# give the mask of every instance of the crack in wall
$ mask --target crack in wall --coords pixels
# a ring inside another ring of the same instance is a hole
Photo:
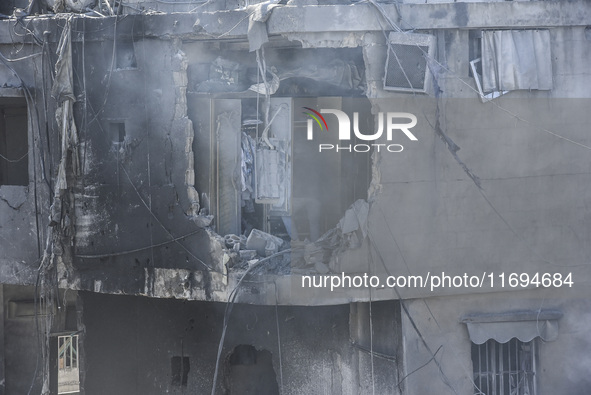
[[[185,174],[185,181],[189,203],[186,213],[190,218],[198,217],[200,209],[199,194],[195,187],[195,175],[193,146],[194,134],[193,122],[187,117],[187,97],[188,75],[187,76],[188,61],[184,52],[180,49],[181,43],[178,39],[172,43],[176,51],[172,58],[172,67],[173,81],[175,88],[175,105],[173,123],[180,123],[185,125],[178,125],[184,129],[186,141],[185,146],[185,157],[187,162],[187,166]]]
[[[10,199],[3,197],[5,196],[0,196],[0,200],[4,201],[10,208],[17,211],[23,206],[26,201],[26,199],[24,200],[13,201]]]

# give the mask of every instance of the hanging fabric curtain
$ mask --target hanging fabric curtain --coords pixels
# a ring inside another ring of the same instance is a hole
[[[499,30],[495,31],[482,31],[482,75],[484,92],[505,91],[525,89],[548,90],[552,89],[552,68],[550,44],[550,34],[548,30]]]

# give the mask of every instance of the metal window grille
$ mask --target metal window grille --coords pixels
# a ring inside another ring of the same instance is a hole
[[[472,344],[472,354],[474,385],[474,395],[535,395],[535,361],[536,347],[535,340],[528,342],[522,342],[515,338],[506,343],[500,343],[492,339],[480,345]]]
[[[72,335],[68,336],[58,336],[58,369],[64,371],[62,370],[77,369],[78,367],[78,335]]]

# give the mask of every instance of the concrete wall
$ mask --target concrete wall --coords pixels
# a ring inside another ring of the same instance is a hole
[[[34,375],[37,362],[37,357],[40,351],[39,339],[37,335],[34,316],[10,318],[8,311],[10,301],[32,300],[32,288],[3,286],[3,320],[2,324],[3,340],[3,362],[2,366],[3,374],[3,394],[18,393],[27,393],[33,384],[33,390],[40,391],[42,382],[40,376],[34,381]],[[40,357],[39,363],[43,362]]]
[[[41,58],[33,45],[23,45],[19,53],[15,55],[13,46],[3,45],[1,51],[13,58],[32,56],[29,61],[16,63],[0,64],[0,79],[4,81],[0,93],[3,103],[9,104],[14,101],[26,104],[29,116],[34,118],[28,125],[24,125],[28,143],[28,156],[21,160],[28,161],[28,185],[0,185],[0,264],[0,277],[3,283],[22,284],[33,284],[35,280],[35,269],[38,265],[41,252],[45,243],[48,211],[49,189],[42,177],[41,152],[38,150],[42,147],[45,158],[45,174],[49,177],[51,158],[47,149],[55,141],[50,138],[49,146],[45,133],[40,136],[40,126],[46,124],[43,103],[40,95],[38,102],[27,96],[22,84],[28,87],[31,94],[42,93],[42,83],[39,78],[37,86],[35,69],[41,69]],[[8,159],[16,161],[16,152],[7,152]],[[20,130],[9,130],[9,132],[20,132]],[[18,70],[17,75],[12,70]],[[47,123],[52,123],[51,117]]]
[[[209,266],[221,271],[216,265],[221,256],[219,243],[205,230],[199,228],[192,220],[199,213],[199,196],[194,187],[193,126],[188,118],[185,95],[187,86],[186,61],[178,45],[163,40],[137,40],[120,43],[114,55],[112,42],[103,42],[86,45],[85,52],[87,74],[86,85],[104,88],[89,91],[89,101],[93,107],[89,111],[88,130],[85,134],[85,172],[76,195],[77,217],[76,267],[82,279],[81,287],[94,290],[93,279],[101,280],[100,290],[108,292],[123,288],[127,292],[152,292],[151,285],[145,291],[145,284],[150,284],[154,268],[173,268],[200,271]],[[135,66],[118,67],[118,58],[135,58]],[[120,140],[116,124],[124,124],[125,136]],[[76,68],[79,72],[83,65],[79,63]],[[172,241],[181,236],[183,241]],[[106,271],[114,274],[105,276]]]
[[[73,333],[78,330],[78,317],[76,303],[77,296],[75,292],[59,292],[58,301],[54,299],[52,305],[47,304],[49,297],[42,302],[38,296],[37,301],[37,316],[35,316],[35,287],[4,285],[0,287],[2,310],[0,328],[0,340],[1,344],[0,355],[0,394],[33,393],[41,393],[45,368],[45,362],[42,354],[45,342],[49,341],[50,346],[47,366],[51,372],[48,376],[48,386],[55,394],[57,387],[57,338],[53,336],[46,339],[46,335],[65,332]],[[46,314],[49,310],[54,312],[51,318]]]
[[[546,133],[544,129],[557,131],[582,144],[590,144],[585,128],[587,116],[584,110],[588,105],[587,100],[523,101],[507,99],[499,102],[529,122],[520,121],[494,106],[464,101],[445,101],[446,135],[462,148],[457,154],[472,173],[480,178],[482,190],[468,177],[440,139],[423,118],[419,120],[418,141],[407,144],[408,149],[399,155],[385,153],[381,157],[381,190],[370,210],[370,236],[382,257],[387,257],[387,271],[392,274],[423,274],[443,271],[456,274],[498,271],[573,271],[581,281],[588,281],[583,263],[588,261],[591,252],[581,236],[589,233],[589,227],[584,219],[590,193],[588,189],[589,175],[585,164],[586,149]],[[375,273],[384,273],[379,260],[369,271]],[[354,269],[356,260],[348,266],[340,266]]]
[[[219,340],[222,332],[225,304],[152,299],[139,297],[102,295],[83,292],[85,326],[86,330],[84,352],[87,369],[84,387],[86,394],[114,394],[210,393],[212,386]],[[260,351],[265,350],[271,353],[276,380],[282,394],[348,394],[371,393],[374,384],[377,393],[396,394],[398,337],[399,319],[396,301],[374,305],[374,350],[381,353],[373,358],[373,381],[371,359],[369,355],[370,344],[367,316],[358,309],[350,316],[349,305],[311,308],[235,305],[228,321],[225,341],[221,356],[217,393],[225,393],[229,385],[227,360],[237,345],[251,345]],[[190,365],[187,387],[172,386],[171,361],[172,356],[188,356]],[[244,379],[245,388],[251,385],[256,376]],[[350,333],[350,320],[354,320],[355,333]]]
[[[564,315],[558,322],[559,328],[557,341],[546,342],[537,339],[538,353],[537,370],[536,374],[538,394],[586,394],[591,384],[588,377],[589,361],[588,355],[591,344],[588,328],[589,318],[589,292],[581,286],[572,289],[552,290],[537,290],[489,295],[480,295],[443,297],[420,300],[405,301],[410,315],[403,315],[405,374],[410,374],[405,380],[406,395],[431,393],[450,394],[454,393],[467,394],[473,390],[472,377],[471,344],[466,325],[459,321],[464,315],[478,313],[498,313],[522,310],[538,311],[543,310],[560,310]],[[443,375],[432,360],[433,356],[427,350],[410,320],[410,316],[433,353],[442,346],[435,357],[442,367]],[[446,379],[451,388],[444,383]]]
[[[453,60],[467,56],[467,40],[451,40],[445,51],[451,71],[441,70],[440,87],[445,98],[438,100],[417,96],[411,97],[379,90],[384,56],[379,44],[366,47],[368,85],[375,87],[374,109],[381,111],[407,111],[417,115],[418,123],[415,129],[418,141],[405,141],[405,151],[399,154],[382,153],[379,162],[379,191],[371,207],[369,220],[370,240],[365,244],[380,251],[369,266],[362,258],[368,251],[348,252],[333,269],[387,275],[441,273],[455,274],[511,271],[526,272],[545,271],[572,272],[580,282],[589,282],[586,264],[591,254],[584,236],[591,230],[584,219],[591,194],[588,189],[589,171],[586,158],[590,142],[586,126],[589,122],[588,105],[587,93],[580,89],[588,77],[586,62],[574,53],[590,53],[582,28],[551,29],[555,89],[548,91],[514,92],[488,103],[479,103],[465,80],[457,78],[462,62]],[[430,291],[400,289],[402,296],[433,295]],[[474,292],[468,289],[439,289],[436,294]],[[456,159],[444,139],[459,147]],[[455,93],[472,99],[447,98]],[[474,181],[462,167],[479,179]]]
[[[330,264],[334,272],[406,275],[509,273],[572,273],[574,288],[538,290],[452,288],[383,290],[333,293],[299,289],[285,276],[279,287],[267,276],[248,283],[241,300],[270,306],[236,305],[229,323],[222,361],[240,344],[269,351],[276,377],[285,394],[368,394],[376,385],[376,393],[449,393],[450,386],[460,393],[472,392],[469,336],[460,318],[468,313],[550,308],[562,311],[558,341],[539,344],[539,392],[585,394],[589,385],[588,291],[590,178],[589,167],[589,61],[588,4],[579,2],[516,2],[520,4],[401,4],[402,20],[420,29],[437,28],[437,86],[429,87],[430,97],[384,92],[380,89],[387,46],[376,22],[376,10],[368,6],[282,7],[269,19],[268,30],[281,43],[281,34],[316,47],[362,47],[369,95],[376,111],[406,111],[417,115],[416,141],[405,141],[403,153],[374,155],[368,237],[360,248],[346,252]],[[196,213],[194,166],[204,149],[192,133],[211,131],[214,119],[187,105],[185,92],[204,79],[208,64],[221,52],[254,66],[254,54],[247,52],[245,11],[198,15],[191,14],[88,20],[88,37],[78,20],[73,44],[76,93],[86,92],[88,103],[78,102],[74,108],[80,131],[83,175],[72,187],[70,199],[75,203],[75,237],[70,247],[75,255],[62,286],[112,293],[138,293],[208,300],[227,297],[226,278],[201,275],[203,261],[222,273],[224,254],[218,237],[191,222]],[[191,363],[187,391],[210,391],[225,305],[84,293],[87,394],[155,394],[186,391],[171,384],[171,356],[189,356]],[[30,131],[30,142],[37,141],[28,160],[34,184],[16,189],[0,187],[0,283],[34,283],[49,210],[49,189],[42,183],[39,145],[48,146],[55,155],[58,143],[52,102],[48,100],[46,121],[40,70],[43,65],[30,44],[13,56],[35,56],[13,67],[35,94],[39,120]],[[468,29],[548,27],[551,31],[554,90],[546,92],[514,92],[486,105],[478,101],[468,70]],[[3,323],[6,392],[24,393],[33,370],[34,344],[20,336],[35,337],[32,319]],[[381,356],[368,357],[367,308],[341,305],[351,300],[390,300],[405,297],[409,315],[383,317],[398,304],[388,301],[376,310],[375,336],[369,336],[370,347],[379,348]],[[4,54],[13,50],[13,36],[29,44],[32,36],[11,21],[2,24],[0,35]],[[62,24],[45,19],[32,21],[30,28],[41,37],[47,28],[53,52]],[[1,78],[10,89],[22,84],[5,65],[0,65]],[[53,181],[58,157],[47,157],[45,175]],[[273,307],[277,304],[336,304],[330,307]],[[31,289],[4,294],[4,298],[31,297]],[[414,323],[433,352],[443,346],[435,357],[426,350]],[[219,33],[238,41],[213,40]],[[125,134],[120,142],[118,124],[124,124]],[[432,361],[433,357],[442,365],[443,375]],[[222,368],[219,390],[227,374]],[[396,16],[394,4],[384,6]],[[449,149],[458,145],[457,158]],[[185,44],[170,37],[185,37]],[[271,52],[271,62],[281,60]]]
[[[332,33],[331,40],[310,40],[309,46],[361,46],[366,69],[367,93],[374,101],[374,111],[407,111],[418,115],[417,142],[408,142],[401,154],[382,153],[374,169],[372,191],[380,191],[372,205],[369,222],[372,241],[331,267],[335,271],[385,273],[376,255],[373,266],[367,266],[369,244],[379,250],[390,273],[425,274],[435,267],[442,271],[463,273],[513,269],[532,270],[547,264],[559,271],[563,265],[575,265],[590,258],[585,240],[590,228],[584,222],[589,193],[586,148],[567,140],[590,146],[585,129],[588,122],[585,82],[589,77],[586,58],[590,44],[584,27],[550,28],[555,89],[551,91],[513,92],[489,104],[479,103],[467,70],[469,36],[465,30],[438,31],[437,58],[444,67],[435,70],[439,89],[429,88],[432,96],[439,92],[444,100],[381,91],[386,46],[381,31],[347,41],[342,33]],[[255,67],[255,54],[247,52],[247,42],[185,42],[169,40],[170,19],[165,15],[160,19],[129,17],[117,25],[93,25],[82,46],[82,23],[77,21],[73,49],[76,91],[87,93],[88,103],[78,102],[75,107],[81,143],[80,150],[84,174],[77,181],[71,198],[75,205],[74,275],[63,284],[105,292],[151,293],[154,269],[203,271],[203,262],[223,272],[220,240],[193,223],[200,186],[192,187],[212,173],[197,167],[211,147],[200,145],[200,135],[211,131],[214,122],[207,111],[199,112],[199,102],[186,97],[209,72],[207,65],[220,54]],[[2,228],[7,253],[1,258],[12,263],[3,267],[7,281],[25,281],[12,275],[33,275],[30,266],[35,257],[32,186],[17,193],[18,199],[28,193],[19,212],[7,204],[2,211],[11,227]],[[469,171],[481,180],[481,192],[463,170],[439,137],[449,138],[462,149],[456,154]],[[31,62],[17,63],[18,74],[31,86],[35,85],[35,57]],[[212,298],[207,278],[195,286],[204,298]],[[306,41],[306,34],[317,26],[313,17],[295,39]],[[280,50],[268,51],[270,66],[281,63]],[[56,126],[49,121],[49,132],[56,153]],[[21,83],[4,67],[6,81],[15,86]],[[397,298],[392,290],[379,293],[378,298]],[[120,143],[116,123],[124,125],[125,135]],[[48,209],[47,199],[39,198],[40,213]],[[48,27],[54,41],[60,29],[53,25]],[[33,25],[36,32],[49,23],[45,20]],[[403,296],[419,296],[418,291],[402,292]],[[311,49],[302,49],[301,55],[310,58]],[[19,243],[14,243],[13,228],[19,233]],[[44,242],[41,219],[39,245]],[[359,53],[344,48],[348,57]],[[55,172],[56,157],[52,166],[45,173]],[[297,57],[298,49],[290,48],[291,56]],[[367,22],[364,17],[350,29]],[[116,32],[118,49],[112,50]],[[583,271],[580,267],[572,270],[578,275]]]

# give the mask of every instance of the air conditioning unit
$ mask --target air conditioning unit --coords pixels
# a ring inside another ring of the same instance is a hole
[[[385,68],[384,83],[384,89],[394,91],[419,92],[426,92],[431,76],[428,69],[427,62],[427,57],[433,57],[435,46],[435,36],[426,34],[395,32],[391,32],[388,39],[389,43]]]

